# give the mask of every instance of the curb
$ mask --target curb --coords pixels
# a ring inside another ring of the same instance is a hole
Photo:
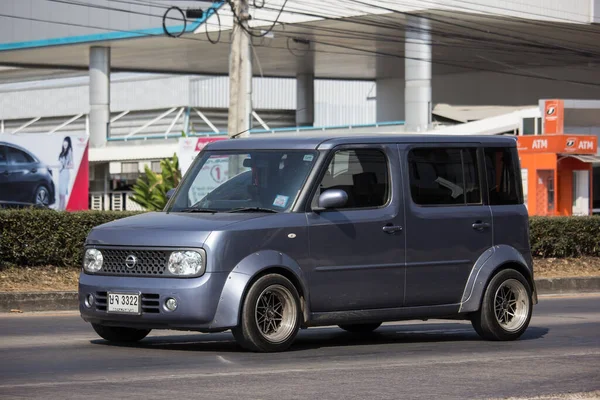
[[[51,311],[78,310],[78,292],[0,292],[0,312],[9,312],[16,310],[24,312],[37,311]],[[577,278],[554,278],[536,279],[536,287],[539,295],[572,294],[576,294],[600,292],[600,277],[579,277]]]
[[[11,312],[11,310],[26,311],[51,311],[74,310],[78,309],[78,292],[0,292],[0,312]]]
[[[559,294],[568,294],[587,293],[600,292],[600,277],[578,277],[576,278],[556,278],[536,279],[535,281],[538,294],[546,295]]]

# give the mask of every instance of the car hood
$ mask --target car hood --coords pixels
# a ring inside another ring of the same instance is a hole
[[[88,236],[86,243],[92,245],[139,246],[170,247],[201,247],[209,236],[211,232],[223,230],[227,227],[236,223],[264,216],[263,214],[225,213],[208,214],[204,213],[177,213],[151,212],[121,219],[101,225],[93,229]]]

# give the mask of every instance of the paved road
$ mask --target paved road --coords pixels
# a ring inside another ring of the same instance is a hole
[[[136,346],[115,346],[98,339],[89,326],[74,313],[6,314],[0,316],[0,398],[120,399],[155,398],[186,399],[368,399],[499,398],[600,391],[600,295],[576,298],[543,298],[535,310],[532,324],[521,340],[509,343],[487,342],[479,339],[468,323],[435,321],[424,323],[410,322],[386,325],[371,336],[359,338],[335,328],[319,328],[302,331],[290,352],[271,354],[255,354],[240,351],[229,333],[211,335],[158,331]]]

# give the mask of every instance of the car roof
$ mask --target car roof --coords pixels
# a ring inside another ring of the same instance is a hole
[[[426,144],[430,143],[439,144],[445,143],[449,144],[456,143],[479,143],[498,146],[516,147],[516,136],[492,136],[445,134],[401,134],[343,135],[307,135],[303,133],[298,134],[256,134],[249,137],[232,140],[222,140],[209,143],[206,147],[207,150],[235,150],[258,149],[270,150],[281,149],[316,150],[314,149],[325,150],[341,145],[356,144],[387,144],[391,143],[406,144]]]

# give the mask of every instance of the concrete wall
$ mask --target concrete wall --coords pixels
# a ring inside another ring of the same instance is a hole
[[[111,78],[111,111],[163,109],[178,106],[193,106],[202,109],[224,109],[228,108],[229,86],[227,77],[209,77],[130,74],[114,74]],[[0,120],[4,120],[74,115],[89,112],[89,77],[84,77],[4,85],[0,85]],[[367,100],[367,96],[375,96],[376,90],[373,82],[359,81],[347,81],[315,80],[315,126],[323,126],[376,123],[375,101]],[[294,79],[282,78],[253,78],[253,108],[260,110],[294,110],[296,106],[296,87]],[[279,121],[274,121],[273,125],[277,126]]]
[[[433,104],[446,103],[457,105],[533,105],[538,104],[538,99],[551,98],[600,99],[600,67],[588,67],[554,68],[508,71],[517,74],[523,74],[549,77],[560,81],[488,72],[477,72],[434,76],[432,81],[433,99]],[[565,80],[588,82],[596,82],[596,84],[582,84],[566,82]]]
[[[402,121],[405,119],[404,100],[404,91],[405,83],[404,79],[396,79],[390,78],[388,79],[382,79],[377,81],[376,117],[378,122],[389,121]]]

